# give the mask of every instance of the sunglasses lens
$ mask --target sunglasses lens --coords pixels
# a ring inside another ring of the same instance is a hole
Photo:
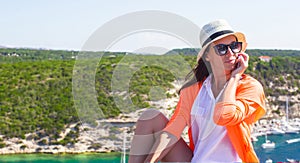
[[[229,45],[231,50],[233,51],[231,52],[237,53],[241,51],[242,47],[242,42],[235,42]]]
[[[223,44],[219,44],[215,46],[218,54],[221,55],[225,55],[227,52],[227,45]]]

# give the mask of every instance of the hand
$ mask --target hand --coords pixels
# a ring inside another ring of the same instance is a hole
[[[231,76],[232,77],[233,77],[237,75],[242,75],[247,68],[248,67],[249,55],[243,52],[241,53],[240,54],[239,52],[238,57],[236,61],[237,66],[238,64],[237,69],[236,67],[233,71],[232,69]]]

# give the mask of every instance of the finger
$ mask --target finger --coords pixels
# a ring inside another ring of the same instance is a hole
[[[241,63],[245,66],[243,67],[248,67],[248,62],[249,56],[245,53],[244,53],[242,58],[241,56]]]
[[[240,67],[247,67],[247,61],[245,61],[245,59],[243,55],[239,55],[237,61],[239,64],[240,62]]]
[[[239,54],[238,56],[238,60],[237,58],[238,62],[244,62],[245,60],[243,55],[241,54]]]
[[[240,53],[239,56],[239,60],[241,63],[242,64],[246,67],[248,66],[248,62],[249,58],[248,54],[244,53]]]
[[[249,57],[249,55],[248,54],[243,52],[244,53],[239,53],[238,57],[239,56],[240,56],[246,61],[248,61]]]
[[[249,60],[249,55],[247,53],[243,53],[246,54],[244,56],[244,60],[247,61]]]

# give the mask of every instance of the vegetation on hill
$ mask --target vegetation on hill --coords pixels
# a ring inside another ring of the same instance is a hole
[[[12,49],[0,49],[0,135],[4,135],[7,137],[18,137],[25,138],[25,133],[40,132],[40,137],[49,136],[53,143],[64,144],[71,141],[76,132],[68,138],[62,141],[58,141],[59,135],[65,128],[67,124],[79,122],[80,118],[74,105],[72,90],[72,83],[73,69],[76,62],[75,58],[79,54],[76,51],[48,50]],[[194,66],[196,58],[194,54],[195,50],[187,49],[182,50],[177,50],[178,55],[165,55],[161,56],[149,55],[125,55],[125,53],[117,53],[105,52],[98,64],[95,76],[95,87],[97,94],[98,105],[104,116],[103,118],[114,117],[123,112],[129,112],[139,108],[151,107],[147,101],[160,98],[149,94],[155,88],[159,87],[161,90],[166,91],[172,87],[171,82],[175,80],[183,80],[190,68]],[[267,96],[292,95],[296,95],[300,93],[300,75],[300,55],[299,51],[259,50],[249,50],[250,58],[250,64],[247,73],[258,79],[263,85]],[[260,55],[266,55],[273,56],[271,62],[263,62],[257,57]],[[118,107],[115,102],[119,100],[129,100],[129,103],[122,103],[123,108]],[[286,87],[291,88],[297,88],[290,92],[280,87]],[[167,94],[166,98],[174,95]],[[3,146],[0,138],[0,147]],[[86,117],[94,117],[87,114]]]

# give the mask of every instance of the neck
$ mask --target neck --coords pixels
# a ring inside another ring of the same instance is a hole
[[[213,74],[212,79],[212,84],[215,89],[216,87],[216,90],[220,90],[223,89],[223,88],[225,84],[229,79],[231,75],[230,71],[229,73],[224,72],[226,73],[217,74],[219,73]]]

